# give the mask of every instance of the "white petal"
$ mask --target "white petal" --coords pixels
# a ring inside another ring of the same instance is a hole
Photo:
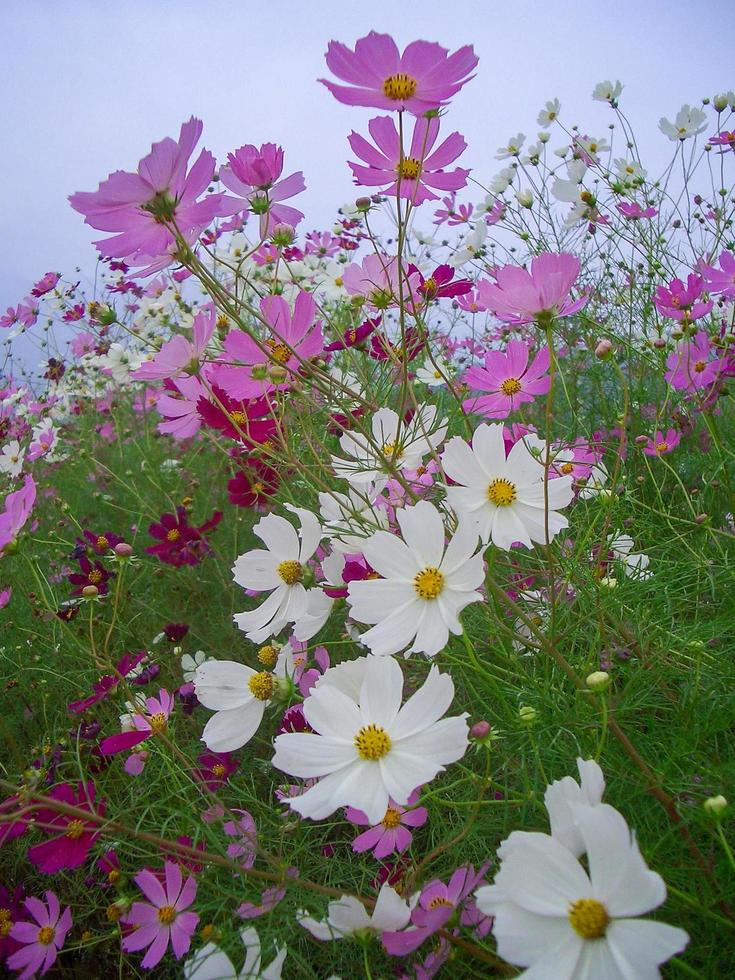
[[[443,522],[438,510],[427,501],[419,501],[416,505],[397,510],[396,515],[405,543],[417,560],[420,567],[439,567],[444,553],[445,531]]]
[[[391,729],[391,738],[395,741],[406,738],[427,728],[442,717],[451,704],[455,690],[451,675],[441,672],[433,665],[424,683],[408,700],[400,710]]]
[[[274,742],[275,753],[271,761],[274,767],[293,776],[300,778],[308,778],[325,776],[349,765],[358,758],[354,745],[343,742],[335,742],[328,738],[310,733],[284,733],[277,736]]]
[[[212,752],[229,752],[239,748],[248,742],[256,732],[262,719],[265,708],[265,702],[253,698],[250,703],[242,707],[229,710],[216,712],[208,721],[202,734],[202,740]]]
[[[366,670],[360,693],[360,709],[363,724],[375,724],[389,729],[395,720],[401,705],[403,689],[403,676],[400,666],[391,658],[372,658],[368,659]]]
[[[626,980],[654,980],[660,976],[657,967],[676,954],[684,950],[689,942],[689,936],[684,930],[659,922],[647,920],[621,919],[612,922],[607,930],[606,939],[615,960]]]
[[[194,674],[195,693],[198,699],[205,707],[216,711],[237,708],[253,700],[253,696],[248,684],[257,671],[245,665],[230,661],[216,661],[212,660],[204,663],[197,667]]]

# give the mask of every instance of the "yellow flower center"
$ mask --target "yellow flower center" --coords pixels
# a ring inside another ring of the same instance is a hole
[[[273,691],[273,675],[269,672],[263,671],[257,673],[252,676],[248,683],[248,687],[255,698],[259,700],[265,701],[271,698]]]
[[[605,935],[610,919],[604,905],[596,899],[580,899],[570,904],[568,915],[569,922],[576,933],[581,937],[588,940],[601,938]]]
[[[263,483],[259,482],[254,483],[251,488],[254,495],[258,496],[258,495],[262,494],[265,488]]]
[[[172,528],[167,532],[166,536],[166,540],[172,543],[177,541],[181,537],[180,532],[177,528]]]
[[[274,646],[270,645],[265,645],[258,650],[257,658],[261,664],[272,668],[277,662],[278,652]]]
[[[694,364],[694,368],[696,372],[700,373],[705,370],[706,365],[706,361],[699,360]]]
[[[163,712],[158,712],[153,714],[149,717],[148,721],[153,732],[163,732],[167,727],[167,718]]]
[[[243,427],[248,421],[246,413],[239,411],[236,411],[229,413],[232,421],[238,426]]]
[[[452,902],[445,898],[444,897],[436,896],[428,902],[428,909],[434,909],[440,907],[454,907]]]
[[[669,447],[668,443],[666,441],[662,441],[655,446],[657,452],[664,453],[668,451]]]
[[[277,342],[273,340],[266,341],[266,345],[270,350],[272,359],[280,364],[286,364],[291,357],[291,353],[287,346],[282,343]]]
[[[393,829],[399,826],[401,817],[401,813],[394,808],[388,807],[384,817],[381,822],[383,827],[387,829]]]
[[[420,599],[427,600],[434,600],[439,596],[444,587],[444,574],[435,567],[428,567],[417,573],[413,581],[414,588]]]
[[[55,929],[50,926],[44,926],[38,931],[37,941],[43,945],[49,946],[54,941],[55,935]]]
[[[565,475],[570,475],[573,471],[573,465],[570,461],[565,463],[560,466],[560,472]]]
[[[396,459],[400,459],[403,455],[403,450],[400,445],[394,442],[388,441],[382,445],[382,452],[384,456]]]
[[[405,73],[398,73],[384,78],[383,87],[384,95],[388,98],[397,101],[402,101],[411,98],[415,93],[417,86],[417,80],[411,76]]]
[[[390,737],[383,727],[375,724],[370,724],[360,729],[354,738],[354,743],[361,758],[367,761],[376,761],[387,755],[391,747],[391,741]]]
[[[118,922],[122,915],[122,909],[117,904],[113,903],[106,908],[105,913],[107,920],[112,923]]]
[[[109,547],[109,543],[108,539],[104,536],[99,536],[96,541],[96,547],[100,550],[107,550]]]
[[[489,485],[487,491],[487,495],[490,502],[499,507],[510,506],[516,499],[517,495],[515,485],[505,478],[496,478]]]
[[[277,572],[281,579],[288,585],[292,586],[299,582],[303,575],[303,569],[301,564],[295,560],[286,560],[279,563],[277,567]]]
[[[92,584],[96,584],[101,581],[103,576],[101,571],[95,569],[89,573],[88,577],[88,581]]]
[[[218,763],[213,766],[211,771],[214,776],[221,778],[226,774],[226,767],[222,763]]]
[[[111,869],[107,874],[107,881],[112,884],[116,883],[120,878],[120,871],[117,869]]]
[[[164,925],[168,925],[173,922],[176,917],[176,911],[174,907],[169,905],[158,908],[157,916],[160,923]]]
[[[84,823],[79,819],[71,820],[67,826],[66,836],[72,840],[76,840],[80,838],[84,831]]]
[[[402,158],[396,167],[396,171],[400,178],[406,180],[417,180],[421,172],[421,161],[416,158]]]
[[[0,908],[0,937],[4,938],[8,935],[13,924],[11,917],[10,910],[6,908]]]
[[[514,377],[510,377],[503,381],[500,386],[500,389],[503,394],[507,396],[512,396],[520,392],[522,387],[520,381]]]
[[[423,286],[423,292],[426,294],[433,295],[437,289],[437,285],[436,281],[434,277],[429,277],[424,281]]]

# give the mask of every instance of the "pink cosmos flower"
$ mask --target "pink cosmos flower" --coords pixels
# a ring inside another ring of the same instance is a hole
[[[0,515],[0,558],[4,553],[6,548],[15,541],[20,531],[26,523],[32,511],[36,497],[36,486],[32,475],[26,475],[22,488],[7,495],[4,504],[4,510]]]
[[[324,231],[311,231],[305,237],[304,250],[306,255],[316,255],[322,257],[331,257],[337,254],[340,249],[340,239],[335,236],[330,232]]]
[[[9,328],[15,325],[18,321],[18,316],[16,308],[8,307],[5,314],[0,317],[0,328]]]
[[[358,836],[352,843],[353,852],[361,853],[371,849],[376,859],[381,860],[395,852],[400,854],[410,846],[413,836],[409,828],[417,828],[423,826],[428,818],[428,809],[415,806],[419,798],[418,788],[409,796],[406,806],[401,806],[390,799],[383,821],[373,826],[364,812],[351,807],[346,808],[345,815],[347,820],[358,825],[366,825],[370,828]]]
[[[38,433],[34,440],[30,443],[26,459],[31,462],[44,456],[53,446],[56,440],[56,435],[54,430],[49,422],[48,427],[42,431]]]
[[[16,312],[16,318],[23,326],[28,327],[35,325],[40,311],[37,301],[30,297],[28,297],[18,305]]]
[[[659,456],[667,454],[673,451],[679,444],[681,440],[681,434],[672,428],[669,428],[664,435],[661,430],[656,430],[653,437],[648,439],[648,444],[642,448],[645,455],[652,456]]]
[[[201,428],[202,421],[197,408],[199,400],[208,397],[208,392],[198,377],[183,375],[165,386],[167,390],[157,395],[156,406],[157,410],[167,421],[158,423],[157,428],[159,432],[172,435],[173,438],[180,441],[191,437]]]
[[[31,291],[31,295],[35,297],[40,297],[51,291],[56,286],[61,276],[57,273],[51,272],[47,272],[39,281],[35,283]]]
[[[189,950],[192,936],[200,918],[197,913],[185,911],[195,899],[197,888],[195,879],[191,876],[182,884],[183,877],[179,864],[165,861],[165,883],[148,869],[143,869],[133,879],[149,902],[134,902],[129,912],[121,920],[125,925],[138,927],[123,938],[122,949],[126,952],[136,952],[148,946],[147,953],[140,964],[145,970],[156,966],[165,955],[170,941],[175,958],[180,960]]]
[[[676,278],[667,287],[661,286],[657,287],[653,300],[658,312],[663,316],[680,321],[692,322],[706,315],[712,310],[713,304],[711,300],[696,302],[704,291],[706,283],[703,278],[693,273],[688,275],[686,287],[680,279]]]
[[[137,172],[116,171],[100,184],[96,192],[78,192],[69,198],[72,207],[85,216],[85,223],[101,231],[117,233],[94,243],[104,257],[122,257],[129,266],[141,267],[135,274],[139,276],[149,275],[171,264],[176,246],[171,226],[175,224],[188,244],[192,245],[214,217],[228,212],[223,208],[224,194],[213,194],[199,201],[214,175],[215,159],[209,151],[203,150],[187,173],[188,162],[202,133],[203,123],[193,117],[181,126],[178,142],[169,137],[152,145],[150,153],[140,161]]]
[[[419,116],[446,103],[473,76],[467,77],[479,62],[471,46],[464,46],[451,55],[440,45],[422,40],[411,42],[401,55],[391,36],[373,31],[356,42],[354,51],[338,41],[330,41],[325,58],[328,67],[337,78],[348,83],[346,87],[320,78],[320,80],[342,104],[375,107],[388,110],[407,110],[413,114]]]
[[[571,287],[579,276],[580,268],[579,259],[567,253],[542,253],[532,259],[530,272],[524,268],[508,264],[495,270],[496,284],[486,280],[478,280],[477,288],[481,301],[503,321],[517,325],[527,324],[542,316],[564,317],[577,312],[584,307],[588,299],[587,293],[573,302],[570,297]]]
[[[651,207],[642,208],[641,205],[635,202],[632,203],[622,202],[617,205],[617,209],[622,215],[630,220],[649,219],[655,216],[658,212],[655,208]]]
[[[534,401],[535,396],[548,393],[550,385],[548,374],[550,359],[548,347],[541,348],[532,363],[528,364],[530,350],[528,344],[518,340],[509,340],[506,353],[491,350],[486,354],[484,367],[470,367],[464,374],[463,381],[473,389],[486,393],[463,401],[463,409],[491,418],[504,419],[521,404]]]
[[[72,925],[71,909],[67,907],[62,914],[58,899],[52,891],[45,891],[46,905],[38,898],[30,897],[25,900],[25,907],[34,921],[16,921],[10,931],[10,937],[24,946],[8,957],[7,966],[12,969],[21,971],[17,980],[27,980],[37,974],[44,975],[56,961],[58,953],[63,947],[66,937]]]
[[[131,378],[148,381],[176,378],[183,374],[193,375],[198,373],[204,353],[215,328],[217,316],[213,305],[209,304],[206,308],[197,313],[192,324],[192,340],[188,339],[182,335],[177,334],[164,344],[152,360],[143,363],[141,367],[131,373]]]
[[[375,147],[354,130],[349,137],[349,143],[354,153],[368,166],[349,161],[356,186],[381,187],[381,193],[390,196],[397,194],[417,206],[427,200],[436,200],[440,197],[432,189],[455,191],[465,186],[470,171],[458,168],[448,172],[444,168],[455,161],[468,145],[458,132],[452,133],[432,152],[438,136],[440,122],[437,117],[415,119],[410,149],[402,156],[401,137],[391,116],[379,116],[369,121],[368,128]]]
[[[703,273],[708,291],[716,294],[720,294],[729,299],[735,299],[735,252],[723,251],[719,257],[720,270],[712,266],[704,266]]]
[[[244,902],[238,908],[236,912],[242,919],[249,920],[261,916],[270,912],[286,895],[286,887],[269,886],[262,891],[260,903]],[[293,868],[289,868],[286,872],[288,876],[292,877],[298,874],[297,869]]]
[[[712,145],[722,146],[726,148],[722,152],[726,152],[726,149],[731,149],[735,152],[735,131],[722,131],[717,135],[713,136],[708,139],[708,142]]]
[[[272,391],[287,389],[299,371],[303,362],[322,353],[324,346],[320,320],[316,320],[316,304],[312,295],[300,290],[295,302],[293,315],[284,297],[271,295],[263,297],[260,302],[261,313],[271,332],[271,337],[258,345],[253,338],[243,331],[233,329],[225,339],[223,361],[240,362],[240,366],[218,365],[213,372],[213,380],[232,398],[248,399],[262,396]]]
[[[150,697],[145,699],[145,714],[142,708],[135,710],[128,716],[129,720],[126,724],[126,729],[120,733],[103,739],[99,744],[100,752],[104,755],[111,755],[132,749],[148,739],[156,733],[166,731],[167,723],[174,706],[174,696],[164,689],[160,689],[158,698]]]
[[[345,267],[342,277],[344,288],[352,296],[362,296],[370,307],[380,310],[384,310],[396,304],[400,295],[399,286],[399,271],[397,258],[380,253],[366,255],[361,264],[353,263]],[[417,293],[420,282],[418,275],[414,274],[404,281],[403,296]]]
[[[90,849],[99,836],[98,825],[45,807],[36,813],[36,824],[48,834],[55,834],[50,839],[30,848],[27,854],[28,859],[43,873],[53,874],[61,870],[79,867],[87,860]],[[80,783],[76,788],[69,784],[62,784],[51,789],[47,795],[51,799],[99,815],[105,815],[105,805],[102,800],[95,806],[95,786],[90,780],[86,785]]]
[[[9,587],[0,588],[0,609],[1,609],[7,606],[12,596],[12,588],[8,586]]]
[[[102,701],[107,699],[123,679],[135,669],[147,655],[146,651],[142,651],[135,654],[126,654],[115,664],[115,674],[106,674],[93,684],[93,693],[82,699],[71,702],[67,705],[67,710],[73,714],[80,714]]]
[[[281,147],[271,143],[267,143],[258,148],[253,145],[246,145],[227,155],[229,164],[220,169],[220,180],[231,191],[247,201],[246,215],[248,210],[260,217],[260,235],[264,239],[277,224],[287,224],[294,227],[305,217],[302,212],[281,202],[304,191],[306,187],[302,172],[296,172],[279,181],[283,169],[284,153]],[[242,210],[242,201],[236,201],[238,212]]]
[[[693,341],[680,341],[676,351],[667,357],[665,379],[677,390],[693,390],[711,385],[716,379],[722,363],[719,358],[710,359],[713,349],[706,331],[699,331]]]
[[[480,300],[479,292],[476,288],[472,288],[469,292],[456,298],[457,306],[461,309],[472,314],[475,314],[487,311],[487,306]]]

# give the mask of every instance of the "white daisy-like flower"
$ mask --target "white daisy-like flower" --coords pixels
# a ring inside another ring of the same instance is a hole
[[[551,835],[577,857],[581,856],[585,851],[585,843],[578,826],[576,816],[576,809],[580,806],[597,806],[601,804],[605,786],[604,774],[596,761],[576,759],[580,780],[579,784],[572,776],[567,776],[550,784],[546,789],[544,801],[549,816]]]
[[[242,747],[253,737],[261,722],[266,708],[270,702],[276,682],[274,675],[267,671],[258,671],[237,662],[210,660],[196,668],[194,679],[195,693],[200,702],[215,713],[208,721],[202,734],[202,740],[210,750],[217,752],[228,752]]]
[[[650,578],[653,574],[649,569],[650,560],[649,556],[643,553],[633,553],[634,542],[631,536],[622,533],[608,536],[608,549],[612,553],[614,560],[621,562],[625,575],[642,581]]]
[[[647,172],[640,163],[623,158],[616,158],[613,162],[617,176],[622,181],[629,182],[643,180],[646,178]]]
[[[607,102],[611,104],[615,104],[621,95],[623,88],[622,83],[618,80],[614,82],[608,80],[604,80],[597,84],[593,90],[592,95],[592,99],[596,101]]]
[[[273,766],[297,778],[319,780],[302,794],[289,798],[288,804],[302,816],[321,820],[341,807],[352,806],[365,812],[372,824],[382,820],[390,798],[405,806],[415,787],[429,782],[447,765],[464,756],[468,741],[467,714],[442,719],[455,694],[451,677],[432,667],[424,684],[402,706],[403,676],[399,663],[393,658],[367,657],[357,701],[328,680],[327,673],[303,704],[304,715],[312,733],[287,733],[276,736]]]
[[[436,365],[432,360],[427,358],[422,366],[416,370],[416,377],[418,381],[432,388],[446,385],[447,381],[452,375],[450,366],[444,361],[440,360],[436,360]]]
[[[381,887],[375,906],[371,914],[367,912],[362,903],[354,896],[344,895],[338,900],[331,901],[328,905],[326,920],[319,921],[310,916],[304,911],[297,912],[297,921],[317,939],[323,941],[344,939],[357,934],[377,934],[387,931],[402,930],[410,920],[411,908],[388,883],[384,883]]]
[[[527,618],[531,620],[536,628],[545,627],[550,613],[546,597],[543,592],[536,590],[526,590],[519,593],[519,598],[522,602]],[[523,619],[517,618],[514,624],[514,630],[516,637],[512,642],[513,649],[519,653],[531,653],[535,652],[538,641],[535,633]]]
[[[266,545],[268,549],[256,549],[237,558],[232,570],[235,582],[245,588],[258,592],[271,591],[270,596],[257,609],[236,614],[233,619],[252,641],[258,643],[276,634],[288,624],[298,621],[307,611],[308,595],[302,581],[306,563],[314,555],[323,533],[317,519],[310,511],[286,505],[300,519],[301,527],[298,535],[292,524],[284,518],[274,514],[267,515],[254,526],[253,531]]]
[[[516,171],[514,167],[505,167],[498,174],[493,177],[489,185],[489,190],[494,194],[503,194],[513,183],[516,176]]]
[[[610,496],[611,492],[607,486],[609,479],[609,473],[603,462],[593,464],[590,474],[587,478],[585,484],[580,488],[579,495],[579,499],[591,499],[597,496]]]
[[[671,141],[682,141],[700,134],[705,130],[707,123],[707,117],[704,111],[684,104],[677,114],[673,123],[663,116],[659,122],[659,128]]]
[[[546,443],[530,433],[515,443],[506,457],[502,423],[480,425],[474,432],[471,447],[460,437],[454,437],[448,443],[442,456],[443,472],[457,484],[446,488],[448,502],[458,515],[467,517],[474,521],[484,542],[491,541],[498,547],[508,551],[514,542],[520,542],[530,548],[534,542],[543,544],[550,540],[568,525],[568,520],[557,511],[571,502],[573,495],[571,476],[564,476],[545,480]]]
[[[593,137],[578,137],[575,142],[586,153],[597,163],[599,162],[599,155],[610,150],[610,146],[604,138],[600,139]]]
[[[515,137],[511,137],[504,147],[499,148],[495,158],[501,160],[519,156],[522,147],[525,141],[525,134],[519,132]]]
[[[477,258],[484,248],[488,232],[488,224],[484,221],[478,221],[462,241],[460,246],[450,255],[447,261],[450,266],[457,268]],[[490,189],[495,190],[492,183]]]
[[[11,477],[17,477],[22,471],[25,454],[25,449],[21,448],[20,444],[17,440],[13,440],[5,445],[0,453],[0,472],[6,473]]]
[[[660,975],[658,966],[685,948],[690,938],[684,930],[656,921],[637,918],[665,902],[666,888],[662,877],[648,868],[622,815],[606,804],[573,807],[587,858],[588,871],[572,852],[554,837],[540,833],[514,832],[498,849],[501,865],[493,885],[481,887],[476,893],[477,906],[484,914],[494,916],[493,930],[499,955],[510,963],[529,968],[519,976],[531,980],[653,980]]]
[[[461,522],[447,545],[444,523],[438,509],[425,500],[399,510],[396,514],[403,539],[381,530],[363,544],[362,554],[382,578],[349,582],[348,592],[351,618],[373,626],[362,635],[362,640],[374,654],[382,656],[396,653],[411,644],[406,654],[422,652],[432,657],[447,645],[450,633],[460,636],[462,629],[458,614],[469,604],[483,598],[477,590],[484,579],[483,554],[477,553],[478,533],[472,522]]]
[[[435,449],[443,442],[447,427],[446,419],[436,422],[436,407],[427,405],[420,408],[409,422],[405,422],[391,409],[381,408],[373,415],[371,423],[372,440],[358,432],[345,432],[340,439],[340,446],[349,459],[331,457],[335,474],[358,486],[375,482],[381,475],[389,475],[388,464],[400,469],[414,470],[420,466],[425,455]]]
[[[538,113],[537,122],[538,126],[546,127],[558,119],[559,114],[561,107],[559,99],[557,98],[546,102],[544,108]]]
[[[181,658],[181,666],[184,681],[188,683],[194,680],[195,673],[198,667],[208,660],[207,656],[204,651],[199,650],[192,654],[184,654]]]
[[[109,371],[114,381],[118,384],[125,384],[130,378],[130,373],[141,366],[142,360],[140,356],[125,348],[118,342],[112,344],[106,354],[95,357],[93,362],[99,367]]]
[[[287,946],[276,947],[277,955],[267,967],[261,967],[261,946],[259,937],[255,928],[251,926],[241,930],[240,937],[246,951],[245,960],[240,971],[236,970],[227,954],[215,944],[210,942],[198,949],[183,965],[184,980],[280,980],[287,951]]]
[[[583,160],[573,159],[566,164],[567,178],[556,178],[551,188],[551,193],[557,200],[567,203],[578,204],[583,202],[581,196],[586,190],[582,183],[588,167]]]
[[[388,516],[384,507],[376,507],[375,503],[384,486],[385,481],[381,481],[377,484],[370,483],[364,486],[350,488],[346,494],[335,492],[319,492],[320,513],[322,518],[324,534],[331,539],[333,550],[347,554],[360,553],[365,539],[378,530],[388,528]]]

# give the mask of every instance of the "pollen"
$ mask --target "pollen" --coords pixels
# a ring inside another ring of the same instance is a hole
[[[212,775],[218,778],[223,778],[226,772],[226,767],[221,763],[217,763],[211,768]]]
[[[573,464],[570,462],[566,462],[560,466],[560,472],[564,475],[568,475],[572,473],[574,468]]]
[[[605,935],[610,919],[604,905],[596,899],[587,898],[578,900],[570,904],[568,912],[568,919],[575,932],[581,937],[588,940],[601,938]]]
[[[159,908],[157,912],[157,916],[160,923],[164,925],[168,925],[172,923],[176,917],[176,911],[174,906],[166,905]]]
[[[286,560],[279,563],[277,567],[277,572],[280,577],[286,584],[290,586],[294,585],[300,581],[303,575],[303,569],[301,564],[295,560]]]
[[[446,898],[439,896],[435,896],[428,904],[428,909],[434,909],[440,907],[448,907],[453,908],[454,906],[452,902]]]
[[[166,715],[162,712],[153,713],[148,719],[152,732],[163,732],[167,727],[167,720]]]
[[[694,370],[699,373],[703,372],[706,366],[706,362],[701,360],[694,363]]]
[[[115,923],[119,921],[122,915],[123,910],[115,902],[106,908],[105,913],[107,920],[112,923]]]
[[[385,457],[400,459],[403,455],[403,451],[400,445],[394,442],[388,441],[382,445],[382,452]]]
[[[82,820],[78,819],[74,819],[69,822],[65,836],[73,840],[78,840],[84,832],[84,824]]]
[[[5,938],[9,933],[13,925],[10,910],[6,908],[0,908],[0,938]]]
[[[503,381],[500,386],[500,389],[503,394],[509,397],[519,393],[522,388],[520,381],[514,377],[510,377]]]
[[[55,935],[55,929],[50,926],[44,926],[39,930],[36,941],[43,945],[48,946],[54,941]]]
[[[381,822],[382,826],[386,829],[394,829],[399,826],[401,818],[401,812],[389,806]]]
[[[387,755],[391,747],[391,741],[390,737],[383,727],[375,724],[370,724],[361,728],[354,738],[354,743],[361,758],[367,761],[378,761]]]
[[[402,101],[412,98],[415,93],[417,86],[417,80],[411,76],[405,73],[398,73],[384,78],[383,87],[384,95],[391,100]]]
[[[110,546],[109,541],[104,535],[97,537],[96,544],[97,550],[103,551],[107,550]]]
[[[274,683],[272,674],[267,671],[262,671],[253,675],[248,683],[248,687],[255,698],[264,701],[268,700],[272,697]]]
[[[286,345],[269,339],[266,344],[270,351],[270,355],[273,360],[280,364],[286,364],[291,356],[291,352]]]
[[[656,451],[660,453],[665,453],[669,450],[669,446],[666,441],[662,441],[655,446]]]
[[[257,657],[258,661],[265,666],[272,667],[276,664],[278,656],[278,652],[274,646],[270,645],[265,645],[258,650]]]
[[[505,478],[495,478],[489,485],[487,491],[487,495],[490,502],[499,507],[509,506],[516,500],[517,494],[515,485]]]
[[[95,584],[95,585],[101,581],[103,577],[102,573],[99,569],[95,569],[90,572],[88,576],[88,580],[91,584]]]
[[[243,426],[247,423],[248,419],[246,413],[239,411],[234,411],[230,413],[229,412],[231,421],[239,426]]]
[[[172,543],[177,541],[181,535],[179,529],[173,528],[167,532],[166,536],[166,540]]]
[[[415,591],[419,597],[424,600],[434,600],[440,595],[443,590],[445,581],[443,573],[439,569],[430,566],[419,572],[414,578],[413,583]]]
[[[396,171],[399,177],[404,180],[417,180],[421,172],[421,160],[410,157],[401,159],[396,167]]]

